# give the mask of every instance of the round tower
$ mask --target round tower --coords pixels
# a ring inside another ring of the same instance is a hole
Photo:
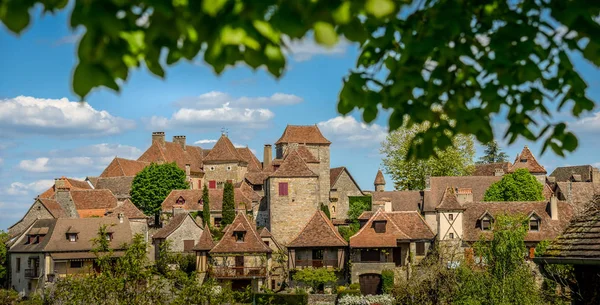
[[[385,180],[383,174],[381,170],[378,170],[374,183],[376,193],[381,191],[381,192],[385,190]]]

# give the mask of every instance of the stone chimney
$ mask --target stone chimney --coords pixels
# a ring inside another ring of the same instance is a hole
[[[594,167],[595,168],[592,168],[591,178],[591,182],[596,183],[600,183],[600,171],[599,169]]]
[[[272,148],[271,144],[266,144],[264,145],[263,162],[263,169],[270,169],[272,160]]]
[[[425,176],[425,190],[431,190],[430,179],[430,175],[426,175],[428,176]]]
[[[65,213],[68,218],[78,218],[79,216],[77,212],[76,208],[70,193],[70,185],[65,177],[55,179],[55,199],[59,204]]]
[[[173,142],[179,144],[184,151],[186,150],[186,136],[184,135],[181,135],[177,136],[173,136]]]
[[[153,132],[152,135],[152,143],[157,142],[162,146],[166,145],[165,144],[165,133],[163,132]]]
[[[473,196],[472,189],[470,188],[458,188],[456,192],[456,197],[458,202],[462,205],[466,203],[472,203],[473,201]]]
[[[494,174],[496,176],[503,176],[504,174],[504,170],[501,168],[496,168]]]
[[[550,204],[549,202],[550,208],[550,215],[552,220],[557,220],[559,219],[558,214],[558,200],[556,196],[554,195],[552,195],[550,199]]]

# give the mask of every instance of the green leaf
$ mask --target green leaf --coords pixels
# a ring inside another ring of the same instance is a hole
[[[0,16],[3,22],[9,30],[13,32],[18,34],[27,27],[30,21],[29,8],[26,1],[22,1],[9,1],[5,8],[4,12]]]
[[[107,73],[99,67],[91,64],[79,63],[76,68],[73,75],[73,88],[76,94],[83,99],[94,87],[105,86],[119,92],[119,88],[112,76]]]
[[[262,35],[268,39],[273,43],[278,44],[280,41],[280,34],[267,22],[260,20],[254,20],[253,23],[254,28]]]
[[[202,2],[202,8],[204,12],[213,17],[216,16],[223,7],[228,1],[229,0],[205,0],[203,1]]]
[[[315,40],[320,44],[330,47],[334,46],[338,40],[338,36],[334,28],[331,24],[324,22],[315,22],[315,23],[313,28],[315,32]]]
[[[383,17],[393,13],[395,9],[395,3],[391,0],[367,0],[365,7],[366,11],[371,14],[377,18]]]
[[[225,45],[239,45],[243,43],[246,36],[247,35],[245,30],[241,28],[234,28],[230,26],[225,26],[221,31],[221,42]]]
[[[583,52],[583,56],[591,62],[598,67],[600,67],[600,42],[592,40],[590,40],[585,48]]]
[[[332,16],[335,22],[340,25],[345,24],[346,24],[350,21],[351,15],[351,3],[350,1],[346,1],[341,4],[337,9],[333,11]]]

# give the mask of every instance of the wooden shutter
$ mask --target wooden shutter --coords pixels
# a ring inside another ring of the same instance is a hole
[[[211,189],[215,189],[216,187],[216,182],[215,180],[211,180],[210,182],[209,180],[209,188]]]
[[[344,257],[345,259],[345,253],[344,249],[340,248],[337,252],[337,260],[338,266],[336,266],[340,269],[343,269],[344,267],[345,262]]]
[[[193,250],[194,244],[194,240],[184,240],[184,252],[191,252]]]
[[[296,256],[295,249],[291,249],[290,248],[288,257],[289,265],[289,269],[295,269],[296,265]]]
[[[288,183],[286,182],[283,182],[279,183],[279,195],[282,196],[287,196],[288,194]]]

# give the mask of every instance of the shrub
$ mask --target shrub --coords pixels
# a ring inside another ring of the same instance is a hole
[[[394,287],[394,271],[392,270],[387,269],[382,271],[382,289],[384,293],[390,293]]]
[[[339,305],[362,305],[367,304],[390,305],[394,305],[395,299],[390,295],[371,295],[363,296],[347,295],[337,300]]]
[[[301,282],[309,286],[313,289],[313,293],[316,293],[319,287],[319,286],[337,281],[337,277],[333,271],[325,268],[306,268],[298,271],[292,276],[295,281]]]
[[[360,296],[362,295],[359,289],[346,289],[338,293],[338,297],[337,295],[338,300],[348,295],[353,296]]]
[[[358,283],[353,283],[349,285],[349,289],[354,290],[360,290],[360,284]]]
[[[300,305],[304,305],[308,304],[308,294],[284,294],[262,293],[257,293],[253,295],[255,296],[256,304],[262,305],[273,304],[281,304]]]

